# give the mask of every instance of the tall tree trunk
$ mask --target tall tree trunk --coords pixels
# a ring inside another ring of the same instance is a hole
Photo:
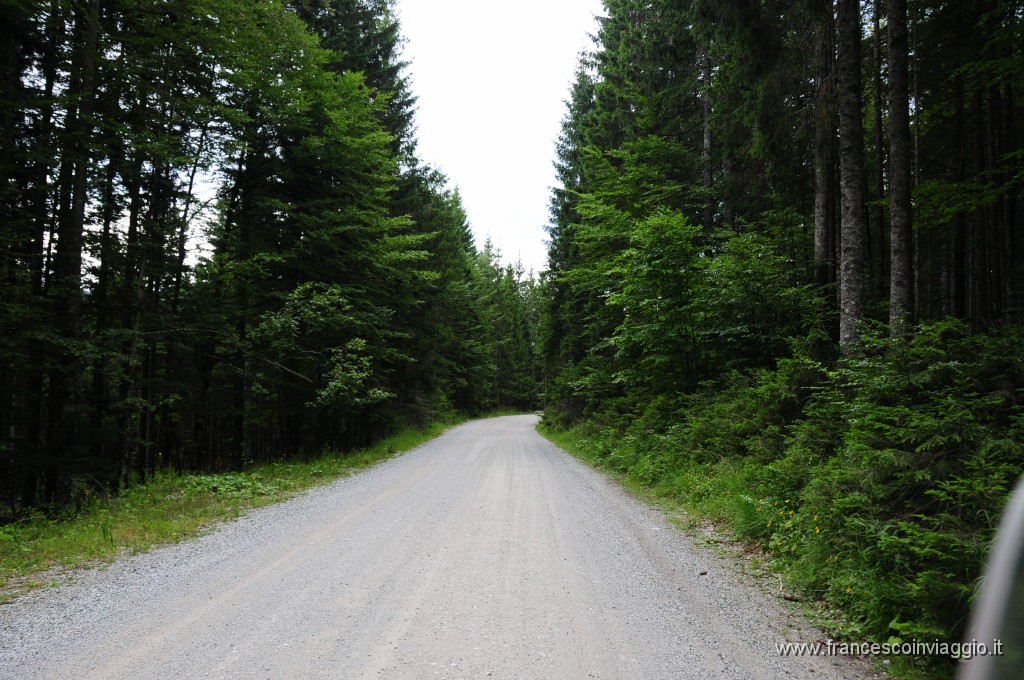
[[[833,153],[835,131],[834,110],[834,25],[833,8],[831,0],[815,28],[816,93],[814,128],[814,163],[815,185],[814,216],[814,261],[815,283],[821,286],[835,281],[834,243],[835,239],[833,177],[834,158]]]
[[[1003,202],[1004,244],[1002,249],[1004,260],[1003,269],[1004,273],[1003,281],[1006,309],[1016,316],[1008,321],[1019,323],[1023,321],[1022,315],[1020,281],[1024,280],[1024,273],[1020,264],[1020,230],[1018,229],[1020,192],[1019,186],[1008,182],[1009,188]],[[1004,101],[1004,143],[1007,150],[1018,150],[1015,130],[1015,114],[1014,89],[1012,83],[1006,83]]]
[[[985,316],[986,325],[991,325],[999,322],[1005,305],[1002,296],[1002,248],[1003,244],[1001,203],[1005,196],[1005,190],[1000,199],[986,208],[986,220],[989,228],[984,243],[986,251],[985,270],[987,294]],[[986,133],[985,166],[996,182],[1001,174],[999,168],[1003,151],[1001,139],[1002,108],[1001,93],[998,85],[989,85],[986,89]]]
[[[872,17],[873,25],[873,65],[873,115],[875,160],[874,175],[874,200],[872,237],[873,249],[871,256],[872,264],[873,294],[880,298],[884,298],[887,263],[885,225],[885,211],[881,201],[885,194],[885,136],[883,128],[882,41],[880,26],[880,0],[874,0]]]
[[[39,124],[39,146],[41,150],[34,169],[35,175],[32,203],[33,215],[33,236],[31,260],[32,264],[32,293],[41,297],[43,292],[46,263],[45,250],[47,225],[49,224],[50,194],[49,178],[54,164],[55,151],[53,145],[54,92],[56,84],[59,43],[64,40],[61,27],[63,23],[60,19],[58,0],[53,0],[46,24],[46,42],[42,61],[44,86]]]
[[[81,304],[81,275],[86,204],[91,156],[89,147],[95,85],[95,54],[97,50],[99,13],[98,0],[94,0],[84,9],[84,15],[78,19],[82,23],[79,62],[71,90],[74,109],[69,112],[63,164],[68,168],[70,184],[67,196],[69,201],[58,223],[58,236],[54,275],[54,293],[58,300],[58,326],[68,338],[77,335]]]
[[[69,93],[72,103],[67,118],[61,173],[66,182],[58,223],[58,238],[54,266],[55,327],[66,342],[78,338],[82,293],[82,273],[85,215],[91,154],[89,149],[96,71],[95,57],[98,47],[99,0],[92,0],[81,9],[76,21],[79,40]],[[78,359],[66,344],[59,349],[55,368],[51,371],[48,400],[47,444],[51,452],[51,464],[47,472],[47,492],[51,497],[57,490],[57,480],[68,463],[74,440],[73,424],[65,419],[67,407],[72,398],[72,388]]]
[[[860,0],[838,0],[838,28],[837,53],[839,88],[840,185],[841,201],[840,321],[840,347],[845,354],[854,353],[859,345],[859,324],[864,316],[864,244],[866,233],[865,187],[862,109]]]
[[[962,212],[957,214],[953,221],[950,237],[950,264],[949,313],[956,318],[966,318],[968,309],[967,296],[967,239],[968,227],[966,215]],[[964,78],[963,74],[956,74],[954,81],[954,117],[957,134],[957,153],[955,167],[955,181],[962,184],[967,174],[967,160],[969,137],[968,133]]]
[[[890,239],[890,325],[894,335],[903,334],[913,320],[913,297],[911,175],[911,140],[909,118],[908,46],[907,29],[907,0],[889,0],[887,12],[888,39],[889,87],[890,203],[891,234]]]
[[[714,227],[713,177],[712,158],[712,139],[710,90],[712,77],[711,68],[711,63],[707,45],[702,39],[698,44],[698,57],[702,89],[701,98],[703,132],[702,155],[702,168],[703,174],[702,183],[705,194],[704,199],[705,205],[703,219],[703,227],[710,232]]]
[[[968,238],[969,315],[972,326],[976,329],[982,329],[987,323],[986,313],[988,302],[988,267],[987,263],[988,209],[978,204],[973,211]],[[981,177],[987,170],[985,128],[986,114],[982,87],[976,83],[971,83],[971,90],[969,128],[971,132],[972,165],[972,177]]]
[[[110,356],[105,335],[112,326],[112,307],[110,297],[115,237],[112,232],[117,212],[117,200],[115,196],[115,184],[119,167],[119,160],[112,157],[107,167],[102,206],[102,229],[100,241],[100,258],[93,297],[95,313],[95,335],[103,348],[98,358],[93,361],[92,372],[91,410],[92,444],[91,453],[95,461],[117,463],[108,459],[108,438],[105,431],[109,406],[109,393],[107,377],[107,366]]]
[[[140,321],[142,288],[145,277],[145,260],[142,250],[140,231],[140,221],[142,209],[142,176],[143,161],[141,157],[133,160],[125,181],[128,195],[128,229],[126,238],[125,263],[119,294],[123,313],[122,326],[127,332],[127,338],[122,345],[121,352],[124,368],[118,391],[119,402],[126,404],[135,397],[138,383],[137,362],[139,341],[138,332]],[[120,466],[118,483],[121,488],[125,486],[138,458],[138,446],[136,420],[136,412],[125,407],[120,410],[118,433],[121,438]]]

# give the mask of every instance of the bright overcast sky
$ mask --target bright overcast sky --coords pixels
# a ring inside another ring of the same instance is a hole
[[[603,13],[600,0],[521,0],[516,3],[500,3],[481,0],[398,0],[396,6],[406,44],[403,58],[411,63],[412,89],[417,98],[418,155],[425,162],[443,171],[460,191],[479,248],[489,236],[507,263],[521,258],[524,267],[538,272],[546,266],[546,232],[550,188],[555,182],[553,166],[555,146],[580,51],[592,47],[586,35],[597,31],[594,16]]]

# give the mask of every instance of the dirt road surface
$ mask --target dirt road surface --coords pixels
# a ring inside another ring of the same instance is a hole
[[[84,571],[70,585],[29,595],[0,608],[0,677],[22,680],[59,678],[148,679],[212,678],[429,680],[434,678],[683,680],[871,677],[862,666],[845,659],[780,657],[775,643],[814,640],[818,634],[739,574],[734,567],[670,526],[659,511],[644,506],[604,477],[557,449],[534,431],[536,416],[515,416],[468,422],[426,445],[365,472],[281,504],[257,510],[198,539],[118,561],[107,569]]]

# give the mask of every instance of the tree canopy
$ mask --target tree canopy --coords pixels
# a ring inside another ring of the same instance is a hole
[[[383,0],[298,1],[179,0],[148,2],[46,0],[5,4],[0,143],[0,287],[0,378],[5,396],[0,409],[0,493],[10,510],[79,501],[85,489],[112,490],[169,465],[179,470],[236,469],[260,461],[344,450],[382,436],[398,423],[425,423],[452,413],[537,405],[531,319],[536,303],[524,277],[500,267],[493,252],[477,253],[457,191],[415,157],[414,103],[401,55],[401,32],[390,2]]]
[[[1024,381],[1020,363],[1024,267],[1022,208],[1021,30],[1024,8],[1020,2],[918,0],[786,2],[607,0],[592,49],[581,56],[558,143],[540,338],[545,379],[545,417],[554,427],[577,427],[594,459],[691,507],[707,510],[762,546],[811,598],[825,600],[848,614],[854,637],[960,636],[996,516],[1024,467],[1024,450],[1019,439]]]
[[[396,427],[499,408],[544,409],[548,423],[587,428],[597,458],[668,494],[714,507],[791,569],[807,592],[844,608],[864,636],[959,636],[997,513],[1022,470],[1024,120],[1017,114],[1024,77],[1021,0],[682,0],[606,0],[592,48],[582,54],[566,102],[550,205],[548,270],[537,280],[472,238],[459,191],[416,156],[415,103],[402,54],[401,28],[390,0],[5,0],[0,35],[0,428],[0,522],[37,509],[72,507],[94,491],[111,492],[163,470],[226,470],[360,446]]]

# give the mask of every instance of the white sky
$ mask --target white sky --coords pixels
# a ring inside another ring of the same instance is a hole
[[[481,0],[397,0],[396,7],[406,43],[403,58],[409,62],[413,93],[417,96],[418,157],[444,172],[459,190],[479,248],[489,235],[507,263],[521,258],[524,268],[538,272],[546,267],[546,232],[550,188],[554,183],[555,146],[580,51],[591,48],[587,33],[597,32],[593,16],[603,14],[601,0],[521,0],[515,4]]]

